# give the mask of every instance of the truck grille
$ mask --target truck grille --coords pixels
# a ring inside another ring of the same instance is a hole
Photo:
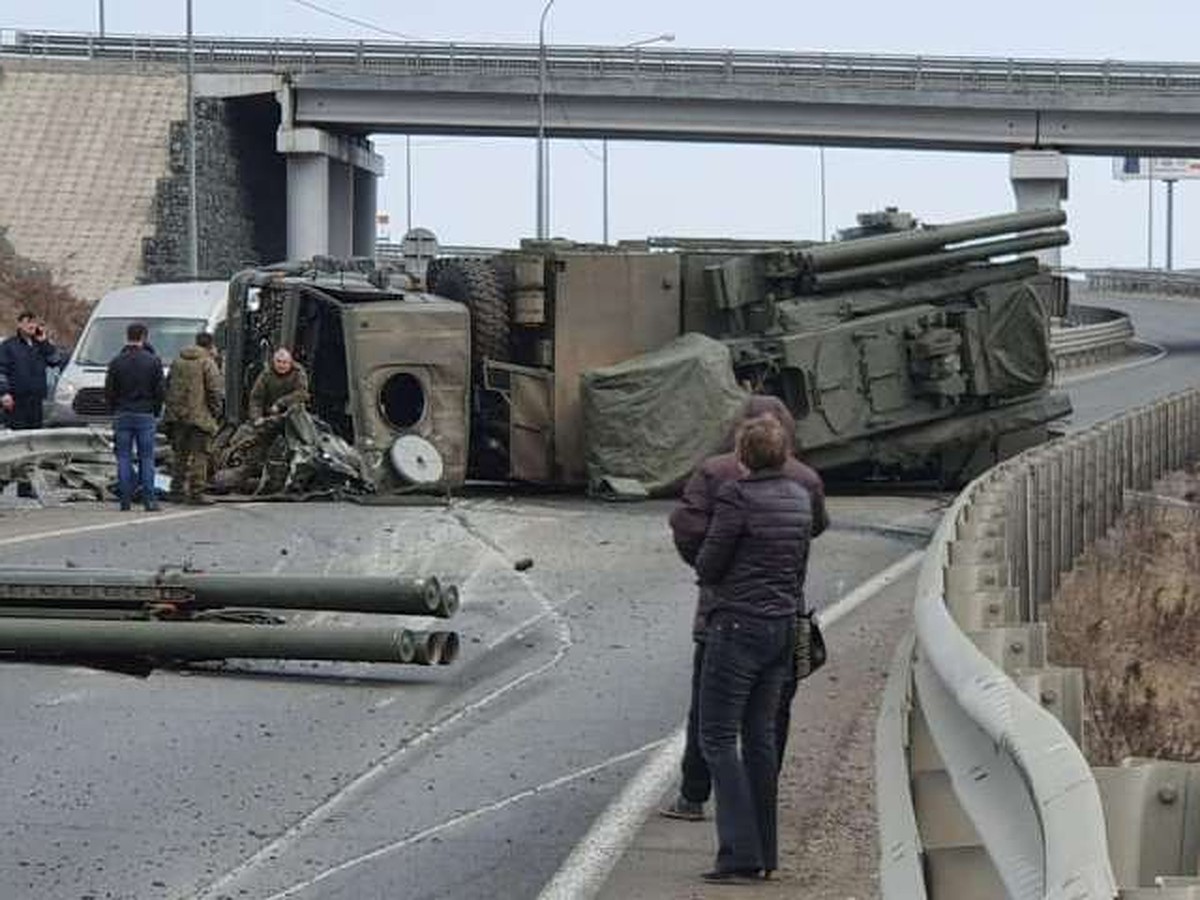
[[[77,393],[72,404],[73,411],[77,414],[83,416],[106,416],[110,413],[103,388],[81,388]]]

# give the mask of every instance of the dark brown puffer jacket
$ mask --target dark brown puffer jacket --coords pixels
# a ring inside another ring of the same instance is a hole
[[[701,585],[711,587],[714,600],[709,612],[730,611],[765,617],[793,616],[799,611],[812,527],[812,507],[809,492],[778,470],[764,470],[720,486],[711,523],[695,563]]]

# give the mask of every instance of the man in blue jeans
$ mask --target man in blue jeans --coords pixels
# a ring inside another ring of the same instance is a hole
[[[117,459],[120,509],[130,510],[135,486],[132,462],[132,450],[136,443],[138,459],[138,472],[142,501],[147,512],[160,509],[156,499],[154,458],[157,421],[165,396],[162,360],[147,346],[147,327],[140,323],[132,323],[126,328],[127,342],[124,348],[108,365],[105,388],[109,408],[114,414],[114,445]]]

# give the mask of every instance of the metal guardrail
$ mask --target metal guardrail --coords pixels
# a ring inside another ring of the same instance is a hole
[[[1200,95],[1200,64],[1156,62],[753,51],[720,49],[635,48],[552,45],[545,49],[549,76],[747,83],[915,92],[940,91],[1005,94],[1071,92],[1096,95]],[[196,66],[201,70],[272,72],[345,71],[401,75],[537,76],[539,64],[538,45],[511,44],[259,39],[254,38],[200,37],[194,40]],[[14,30],[0,33],[0,54],[45,57],[183,64],[187,54],[186,39],[178,36],[123,35]]]
[[[1138,269],[1115,269],[1086,270],[1086,284],[1089,289],[1110,292],[1116,291],[1132,293],[1200,297],[1200,271],[1169,271]]]
[[[1122,513],[1127,489],[1147,490],[1157,478],[1200,456],[1200,389],[1192,389],[1005,461],[965,488],[945,515],[922,566],[916,602],[916,647],[911,657],[898,656],[878,723],[877,753],[906,749],[904,777],[883,780],[896,761],[877,758],[883,898],[993,897],[1096,900],[1118,896],[1098,782],[1077,744],[1082,728],[1082,703],[1068,703],[1066,697],[1082,698],[1082,672],[1046,667],[1045,626],[1038,611],[1051,602],[1064,572]],[[1105,781],[1128,787],[1140,773],[1132,769],[1105,770]],[[1163,842],[1163,835],[1136,835],[1135,840]],[[1122,857],[1144,855],[1119,847]],[[1127,896],[1143,896],[1131,885]]]
[[[1123,354],[1134,337],[1134,327],[1128,316],[1118,311],[1095,307],[1080,307],[1080,311],[1087,310],[1076,325],[1053,326],[1050,331],[1050,349],[1056,365],[1060,370],[1095,364],[1109,358]]]
[[[6,480],[11,477],[11,470],[35,462],[41,458],[57,456],[79,456],[111,451],[111,430],[102,428],[76,427],[72,428],[52,428],[32,430],[14,430],[0,429],[0,480]]]

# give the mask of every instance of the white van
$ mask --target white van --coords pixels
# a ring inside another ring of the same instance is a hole
[[[126,327],[135,321],[147,325],[149,343],[168,367],[179,351],[193,343],[195,335],[203,329],[213,333],[225,317],[228,283],[223,280],[142,285],[115,290],[103,296],[96,304],[55,386],[46,410],[46,423],[55,426],[100,423],[111,419],[103,392],[107,366],[126,344]]]

